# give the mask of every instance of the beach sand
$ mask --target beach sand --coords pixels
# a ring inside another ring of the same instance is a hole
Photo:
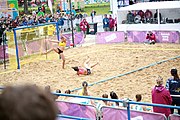
[[[175,59],[164,62],[160,64],[152,64],[160,61],[169,59],[180,55],[180,44],[162,44],[148,45],[132,43],[122,43],[118,44],[96,45],[72,48],[64,51],[66,59],[66,64],[65,69],[62,69],[62,60],[58,59],[58,57],[54,51],[47,56],[53,55],[57,57],[54,57],[54,60],[45,60],[33,62],[26,64],[21,66],[21,70],[3,74],[0,75],[0,85],[5,86],[9,85],[30,84],[35,84],[43,88],[47,85],[50,85],[52,91],[59,89],[63,92],[68,89],[73,90],[73,89],[81,87],[81,82],[86,81],[90,84],[101,80],[105,80],[107,82],[103,82],[88,87],[94,97],[101,97],[105,93],[109,94],[112,90],[116,92],[120,99],[127,98],[134,99],[135,94],[142,94],[143,98],[142,101],[147,102],[151,102],[151,90],[155,84],[155,80],[159,74],[161,76],[164,78],[164,85],[166,80],[170,77],[170,69],[174,67],[180,71],[180,58]],[[86,76],[77,76],[75,71],[70,67],[77,66],[83,66],[83,62],[87,57],[88,55],[91,59],[91,64],[96,63],[98,60],[99,64],[93,70],[93,74]],[[114,78],[107,81],[107,78],[123,74],[135,70],[134,72],[123,76]],[[148,66],[150,67],[137,71],[136,70],[144,66]],[[44,55],[41,56],[44,57]]]

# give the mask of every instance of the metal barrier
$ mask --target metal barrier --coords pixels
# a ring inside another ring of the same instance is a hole
[[[142,102],[137,102],[126,100],[120,100],[114,99],[102,98],[87,96],[82,96],[70,94],[52,93],[58,96],[64,96],[73,97],[84,98],[88,99],[101,100],[115,102],[120,102],[124,104],[127,110],[128,120],[131,120],[131,115],[130,110],[131,112],[130,108],[130,104],[135,104],[142,105],[151,106],[158,107],[169,108],[180,109],[180,106],[174,106],[161,104],[157,104]]]

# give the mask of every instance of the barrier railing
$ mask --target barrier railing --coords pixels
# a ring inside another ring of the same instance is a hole
[[[123,106],[127,108],[127,110],[128,120],[131,120],[131,115],[130,110],[131,112],[130,108],[130,104],[134,104],[143,105],[157,107],[169,108],[180,109],[180,106],[174,106],[161,104],[157,104],[142,102],[137,102],[126,100],[108,99],[110,98],[102,98],[87,96],[82,96],[71,94],[65,94],[57,93],[53,93],[54,95],[61,96],[76,97],[81,98],[92,99],[97,100],[101,100],[115,102],[119,102],[123,103]]]

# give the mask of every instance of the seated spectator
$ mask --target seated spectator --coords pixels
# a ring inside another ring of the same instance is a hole
[[[110,105],[109,101],[101,100],[103,101],[99,101],[96,107],[97,107],[98,111],[99,109],[100,111],[101,107],[106,106],[110,106]],[[102,98],[108,98],[108,94],[104,94],[103,93]]]
[[[68,101],[73,98],[66,96],[64,96],[62,100],[67,101]],[[69,90],[65,90],[65,94],[71,94],[71,91],[68,89]]]
[[[150,31],[149,33],[148,31],[146,38],[146,42],[150,44],[155,44],[156,42],[156,38],[155,34]]]
[[[58,99],[59,95],[54,95],[54,98],[55,100]],[[61,90],[57,89],[56,92],[57,93],[61,93]]]
[[[134,105],[131,105],[131,109],[133,110],[142,111],[146,111],[146,107],[141,105],[136,104],[132,104]],[[136,102],[141,102],[142,97],[141,94],[138,94],[134,97],[136,97]]]
[[[52,98],[42,90],[37,87],[33,86],[19,86],[17,87],[6,87],[0,96],[0,120],[55,120],[58,112],[58,110]]]
[[[176,97],[176,95],[180,95],[180,78],[179,78],[177,69],[174,68],[173,70],[172,68],[170,72],[172,77],[167,80],[166,83],[166,90],[167,88],[172,96],[172,105],[180,106],[180,97]],[[174,109],[171,109],[171,114],[175,113],[174,112]],[[178,109],[178,114],[180,114],[180,109]]]
[[[160,104],[171,105],[172,103],[172,99],[168,90],[164,88],[166,87],[163,86],[163,78],[159,77],[158,77],[156,81],[157,85],[155,85],[155,86],[152,90],[152,103]],[[165,114],[166,117],[170,116],[168,115],[171,114],[170,108],[157,107],[153,107],[153,112],[156,112]]]
[[[109,93],[111,94],[110,95],[111,99],[118,99],[118,98],[117,94],[113,91]],[[115,107],[119,107],[119,105],[120,107],[119,102],[115,102],[111,103],[111,106]]]

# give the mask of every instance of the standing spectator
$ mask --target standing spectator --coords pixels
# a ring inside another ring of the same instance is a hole
[[[51,95],[46,93],[42,90],[37,87],[33,86],[21,86],[17,87],[6,87],[0,96],[0,120],[55,120],[58,112],[58,110]]]
[[[158,77],[156,81],[157,85],[156,84],[152,91],[152,103],[160,104],[171,105],[172,103],[172,99],[169,92],[163,85],[163,78],[159,77]],[[154,107],[153,108],[153,112],[163,113],[167,116],[166,117],[170,116],[168,115],[171,114],[170,108]]]
[[[115,31],[117,31],[117,17],[115,17],[114,21],[115,27]]]
[[[80,21],[82,21],[83,16],[81,12],[79,14]]]
[[[43,10],[41,11],[45,13],[45,6],[43,4],[41,9]]]
[[[91,94],[91,93],[88,89],[88,84],[85,80],[82,84],[82,90],[78,91],[78,95],[85,96],[90,96]]]
[[[157,24],[158,22],[158,17],[159,17],[160,22],[161,24],[162,17],[160,11],[158,16],[158,13],[158,10],[156,10],[156,13],[154,15],[154,19],[156,22]]]
[[[180,95],[180,79],[179,78],[177,69],[171,69],[171,73],[172,77],[167,80],[166,83],[166,89],[168,89],[171,95]],[[172,96],[172,101],[173,99],[172,105],[180,106],[180,97],[178,97]],[[171,114],[175,113],[174,112],[174,109],[171,109]],[[180,114],[180,109],[178,109],[178,114]]]
[[[3,40],[3,34],[6,28],[5,24],[4,23],[0,23],[0,46],[2,44]]]
[[[87,29],[91,28],[90,27],[88,23],[85,18],[80,22],[80,28],[84,33],[84,38],[86,38]]]
[[[112,15],[110,15],[109,18],[109,27],[110,31],[114,31],[115,21],[112,17]]]
[[[61,15],[60,18],[58,21],[58,23],[60,31],[63,30],[64,20],[65,20]]]
[[[109,31],[109,19],[107,18],[107,14],[105,14],[103,20],[103,27],[104,31]]]
[[[96,14],[96,11],[93,9],[91,13],[92,23],[94,22],[94,18]]]

